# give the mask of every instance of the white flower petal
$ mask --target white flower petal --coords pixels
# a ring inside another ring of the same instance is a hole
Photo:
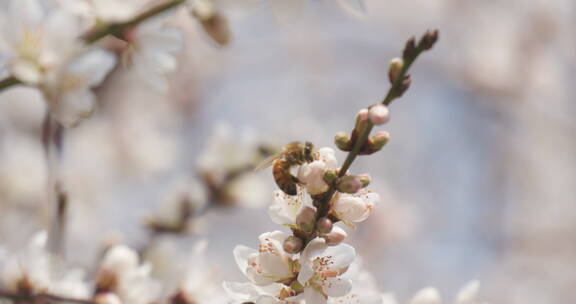
[[[234,248],[233,253],[236,263],[241,271],[242,273],[246,274],[246,271],[248,267],[248,260],[250,256],[257,253],[257,250],[242,245],[238,245]]]
[[[344,296],[350,292],[352,288],[352,284],[350,280],[339,277],[333,277],[331,278],[327,278],[323,283],[322,289],[324,293],[331,297],[340,297]]]
[[[42,79],[42,73],[39,66],[27,60],[14,60],[11,64],[10,68],[15,77],[24,83],[32,85],[36,85],[40,83]]]
[[[385,293],[381,295],[381,304],[398,304],[398,303],[395,296],[391,293]]]
[[[95,104],[95,95],[87,88],[82,89],[82,88],[63,95],[57,102],[57,104],[52,106],[51,110],[55,118],[65,127],[73,127],[77,125],[81,119],[88,117],[93,112]]]
[[[223,287],[227,294],[235,300],[242,301],[248,301],[253,299],[259,296],[259,293],[254,286],[254,285],[248,282],[243,283],[233,282],[223,282]]]
[[[325,256],[332,256],[331,262],[330,269],[339,270],[349,267],[355,259],[356,255],[355,248],[347,244],[339,244],[341,245],[328,247],[322,255]]]
[[[314,271],[312,261],[321,255],[328,247],[326,244],[324,239],[320,238],[315,238],[307,244],[306,248],[302,251],[300,260],[301,262],[301,268],[297,279],[300,284],[304,285],[314,276]]]
[[[430,287],[421,290],[416,293],[413,297],[409,303],[412,304],[441,304],[442,302],[440,295],[437,289]]]
[[[304,291],[305,299],[306,304],[326,304],[327,300],[325,296],[321,293],[315,289],[311,287],[306,287]]]
[[[471,304],[475,303],[476,300],[479,292],[480,286],[480,285],[479,281],[472,281],[465,285],[459,292],[456,298],[455,303],[458,304]]]
[[[93,87],[102,82],[105,76],[109,73],[116,63],[116,58],[110,53],[101,49],[95,48],[86,52],[73,60],[68,68],[69,72],[74,75],[81,76],[85,80],[85,84],[89,87]]]
[[[17,27],[19,26],[22,28],[35,28],[39,26],[43,19],[45,14],[40,1],[38,0],[12,0],[10,3],[9,12],[10,12],[9,16],[12,17],[12,25]]]

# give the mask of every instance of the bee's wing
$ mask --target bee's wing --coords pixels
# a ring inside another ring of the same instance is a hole
[[[275,161],[281,158],[285,155],[285,151],[280,151],[282,152],[279,152],[270,156],[260,163],[254,170],[256,171],[265,169],[272,165]]]

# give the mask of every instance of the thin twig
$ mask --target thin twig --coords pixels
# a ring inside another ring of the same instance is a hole
[[[405,81],[408,77],[407,74],[411,66],[422,52],[431,48],[438,38],[438,31],[427,32],[416,46],[414,37],[408,40],[404,52],[403,65],[388,91],[382,103],[387,106],[395,99],[401,96],[404,90],[406,90]],[[357,130],[358,134],[353,146],[339,171],[338,177],[340,178],[345,176],[348,170],[358,155],[362,148],[366,143],[374,126],[368,119],[361,130]],[[320,218],[326,216],[329,209],[329,205],[330,201],[336,192],[335,184],[332,184],[329,191],[323,196],[319,203],[320,207],[317,217]],[[413,47],[412,52],[407,52],[408,47]],[[425,42],[424,39],[432,39]]]
[[[2,290],[0,290],[0,298],[3,298],[11,300],[16,303],[21,302],[41,303],[46,301],[56,303],[63,302],[67,303],[88,304],[94,304],[95,302],[90,300],[71,298],[45,293],[31,294],[20,294]]]

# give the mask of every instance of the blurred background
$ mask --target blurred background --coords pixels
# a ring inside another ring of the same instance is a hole
[[[117,70],[97,89],[100,105],[94,116],[66,133],[62,170],[70,201],[66,253],[76,265],[92,265],[104,244],[123,241],[153,256],[175,246],[183,256],[199,238],[209,239],[209,258],[225,280],[242,280],[231,253],[236,244],[256,245],[259,233],[279,228],[266,217],[274,188],[270,170],[254,173],[248,170],[224,190],[214,190],[206,173],[229,169],[230,163],[251,162],[263,147],[274,148],[295,140],[311,140],[317,147],[331,146],[334,133],[352,129],[356,111],[382,99],[388,88],[387,72],[388,60],[399,55],[407,38],[437,27],[442,36],[434,49],[421,57],[412,69],[413,85],[407,93],[391,105],[392,121],[383,128],[391,133],[391,140],[381,153],[355,161],[352,172],[372,174],[371,188],[383,196],[375,214],[349,235],[382,291],[393,291],[403,300],[424,286],[435,285],[450,299],[467,280],[480,279],[483,296],[492,303],[576,303],[573,287],[576,283],[576,112],[576,3],[572,0],[406,0],[402,1],[366,0],[367,15],[351,13],[329,0],[310,0],[301,13],[284,15],[272,12],[265,2],[225,0],[219,2],[231,28],[232,40],[227,47],[216,47],[197,24],[180,11],[176,23],[184,29],[186,45],[179,56],[179,70],[170,77],[170,93],[162,96],[138,81],[131,71]],[[46,167],[39,137],[45,108],[39,96],[26,88],[14,88],[0,95],[0,243],[22,247],[33,233],[49,226],[50,210],[44,208]],[[185,233],[162,233],[150,228],[150,218],[156,216],[187,194],[194,201],[205,201]]]

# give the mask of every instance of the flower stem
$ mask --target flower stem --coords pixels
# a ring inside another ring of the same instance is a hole
[[[81,37],[86,43],[91,44],[97,41],[106,36],[111,35],[115,35],[117,36],[123,33],[124,31],[134,27],[145,21],[162,13],[170,9],[182,4],[187,0],[171,0],[159,5],[152,8],[136,16],[132,19],[128,21],[124,22],[117,23],[113,23],[106,25],[97,27],[89,31]]]
[[[49,231],[48,249],[56,256],[63,257],[64,253],[64,244],[67,212],[68,206],[68,200],[67,195],[62,188],[59,179],[59,166],[63,145],[64,129],[47,111],[43,126],[42,139],[47,167],[47,189],[50,205],[55,205],[54,220]]]
[[[45,293],[31,294],[21,294],[0,290],[0,298],[10,299],[16,303],[44,303],[48,302],[55,303],[65,303],[88,304],[94,304],[94,301],[82,299],[69,298],[50,294]]]
[[[171,0],[154,7],[136,16],[132,19],[128,21],[119,23],[113,23],[105,25],[98,25],[81,36],[81,39],[88,44],[92,44],[109,35],[119,36],[125,31],[135,26],[170,9],[180,5],[186,2],[186,0]],[[23,83],[14,76],[10,76],[0,81],[0,92],[8,88],[18,84]]]

